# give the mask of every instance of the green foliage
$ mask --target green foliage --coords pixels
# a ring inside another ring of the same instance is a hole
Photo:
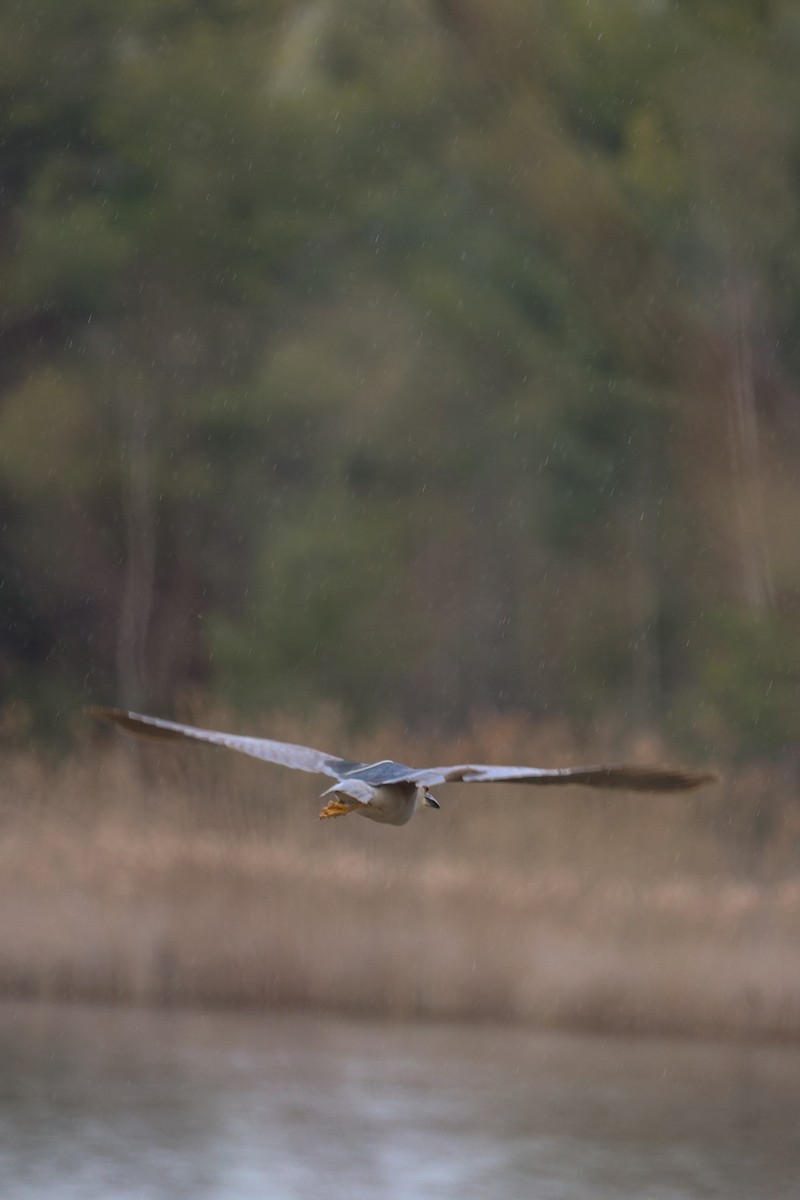
[[[797,736],[797,714],[800,707],[800,631],[795,620],[751,612],[725,610],[716,615],[699,679],[706,701],[720,725],[726,731],[732,745],[740,754],[773,755],[795,744]]]
[[[691,706],[703,707],[718,738],[770,753],[795,738],[791,624],[800,566],[785,515],[795,505],[800,327],[798,21],[789,3],[630,4],[623,0],[424,4],[419,0],[299,4],[286,0],[124,0],[111,11],[94,0],[35,0],[0,13],[0,388],[0,663],[4,702],[51,714],[81,695],[164,706],[184,688],[215,689],[244,707],[336,700],[357,716],[462,722],[475,705],[654,723],[671,717],[691,741]],[[736,630],[704,616],[736,610]]]
[[[344,703],[361,720],[380,709],[383,696],[403,667],[403,649],[398,640],[387,642],[386,631],[381,628],[381,613],[391,606],[397,564],[391,541],[397,530],[391,510],[363,504],[351,497],[325,495],[323,503],[278,522],[254,579],[253,603],[245,603],[234,621],[218,618],[211,630],[211,645],[227,690],[237,703],[254,709],[265,704],[311,704],[320,697]]]

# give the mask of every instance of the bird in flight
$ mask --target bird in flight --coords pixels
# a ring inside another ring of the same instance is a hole
[[[354,812],[380,823],[404,826],[419,808],[440,808],[429,788],[448,783],[512,783],[534,785],[580,784],[595,787],[657,792],[689,790],[716,780],[715,774],[662,766],[610,765],[548,769],[530,767],[471,764],[417,769],[389,760],[367,763],[348,760],[305,746],[203,729],[113,708],[89,707],[86,712],[127,732],[163,740],[191,740],[223,746],[267,762],[333,778],[334,784],[321,795],[327,801],[319,816],[322,820]]]

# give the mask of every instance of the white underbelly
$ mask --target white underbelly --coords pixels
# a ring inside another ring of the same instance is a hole
[[[370,803],[366,805],[360,805],[354,810],[367,818],[380,822],[395,825],[404,825],[412,818],[416,807],[416,786],[402,785],[386,785],[375,788]]]

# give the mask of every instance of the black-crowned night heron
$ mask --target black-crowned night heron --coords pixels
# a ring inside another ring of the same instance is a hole
[[[473,764],[417,769],[389,760],[366,764],[344,759],[308,747],[261,738],[248,737],[206,730],[117,709],[94,707],[86,710],[88,714],[113,724],[127,732],[164,740],[192,740],[223,746],[261,760],[334,778],[335,784],[322,794],[330,798],[320,813],[320,819],[340,816],[355,812],[376,821],[394,825],[405,825],[420,807],[440,808],[429,788],[447,783],[510,783],[540,785],[582,784],[594,787],[627,789],[638,791],[684,791],[715,780],[716,775],[664,766],[612,765],[551,769]]]

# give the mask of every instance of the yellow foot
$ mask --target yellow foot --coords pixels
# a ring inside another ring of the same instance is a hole
[[[343,801],[339,799],[332,799],[322,810],[319,815],[319,820],[346,815],[354,810],[357,806],[356,804]]]

